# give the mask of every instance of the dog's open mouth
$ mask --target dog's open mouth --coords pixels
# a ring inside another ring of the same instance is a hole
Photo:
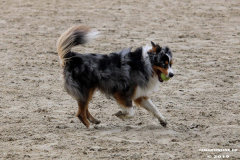
[[[158,80],[161,82],[163,82],[163,79],[161,77],[161,73],[163,73],[159,70],[157,70]]]

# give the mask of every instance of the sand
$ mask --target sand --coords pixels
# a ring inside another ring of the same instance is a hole
[[[38,1],[34,0],[1,0],[0,11],[0,140],[0,159],[152,159],[223,159],[229,157],[228,159],[240,159],[240,152],[240,21],[240,2],[236,0],[212,0],[208,1],[170,0],[159,1],[129,0],[104,1],[100,0],[85,1],[69,0]],[[78,108],[76,102],[64,91],[61,81],[61,70],[56,49],[56,42],[61,33],[70,27],[79,24],[91,27],[100,31],[102,35],[92,43],[73,49],[83,53],[97,53],[106,54],[129,47],[138,47],[154,41],[162,46],[169,46],[173,53],[173,68],[175,75],[171,80],[160,84],[160,90],[150,96],[160,111],[168,119],[168,125],[165,129],[144,108],[136,108],[136,114],[134,119],[123,121],[112,115],[120,110],[115,101],[107,98],[97,91],[90,104],[90,112],[97,118],[102,121],[101,125],[96,126],[92,129],[87,129],[75,116]],[[204,151],[200,149],[234,149],[230,151]]]

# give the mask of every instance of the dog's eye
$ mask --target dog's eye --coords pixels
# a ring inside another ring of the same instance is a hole
[[[161,65],[164,69],[167,65],[165,63],[161,63]]]

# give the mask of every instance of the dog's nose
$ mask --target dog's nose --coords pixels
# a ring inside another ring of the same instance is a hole
[[[173,77],[175,75],[173,73],[169,73],[169,77]]]

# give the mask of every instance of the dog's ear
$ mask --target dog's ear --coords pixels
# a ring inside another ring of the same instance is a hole
[[[158,45],[156,45],[155,49],[156,47],[156,54],[160,53],[162,51],[162,47],[161,47]]]
[[[168,53],[170,49],[169,48],[167,45],[165,48],[164,46],[165,53]]]
[[[154,42],[151,41],[152,46],[153,48],[157,46],[155,45]]]
[[[160,53],[162,49],[159,45],[154,43],[154,42],[151,41],[152,46],[152,50],[151,48],[150,52],[154,52],[156,54]]]

